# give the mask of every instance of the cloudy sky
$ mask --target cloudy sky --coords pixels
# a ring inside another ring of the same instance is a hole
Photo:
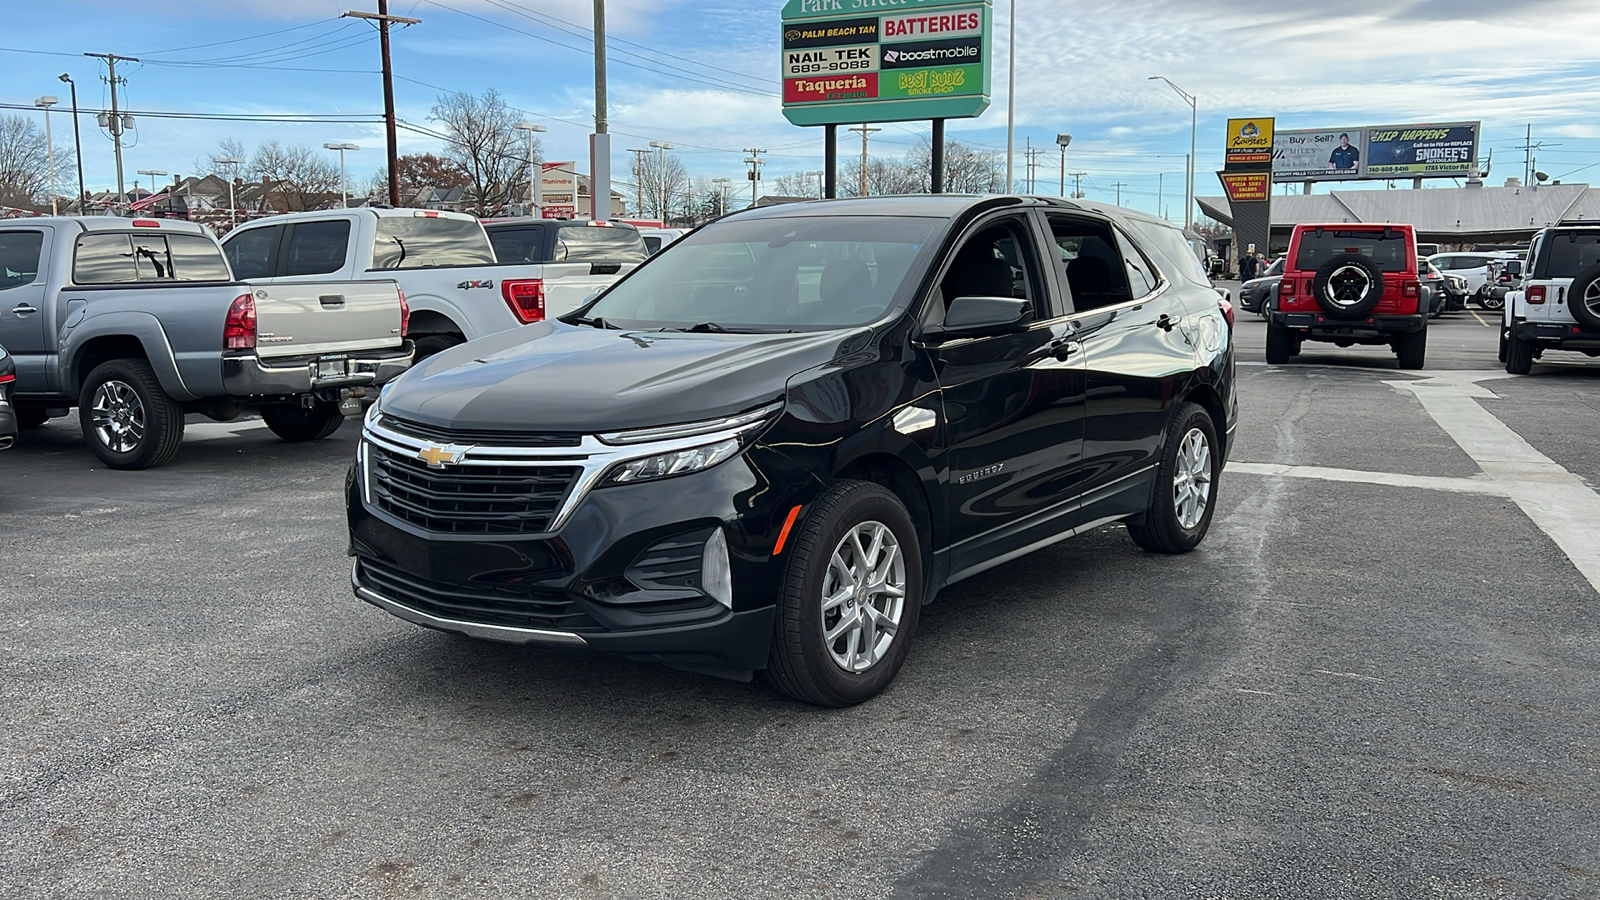
[[[1539,169],[1573,182],[1600,171],[1600,59],[1572,36],[1600,33],[1600,4],[1590,0],[1391,0],[1382,4],[1284,2],[1280,0],[1016,0],[1018,177],[1026,141],[1049,148],[1036,177],[1039,193],[1059,190],[1055,134],[1070,132],[1067,169],[1082,172],[1088,197],[1129,205],[1182,218],[1183,171],[1191,137],[1188,104],[1152,75],[1168,77],[1199,98],[1199,193],[1215,194],[1226,117],[1276,115],[1279,129],[1480,120],[1493,183],[1523,174],[1525,129],[1531,124]],[[142,116],[124,159],[130,184],[138,168],[186,172],[222,138],[311,144],[351,140],[363,148],[349,157],[353,180],[366,179],[382,164],[382,127],[338,118],[368,119],[382,109],[376,35],[368,24],[338,17],[346,9],[376,10],[375,0],[6,0],[6,26],[0,38],[0,103],[30,105],[41,94],[68,95],[57,74],[71,72],[86,109],[108,104],[103,65],[82,52],[112,52],[142,59],[118,68],[127,79],[126,106],[147,113],[324,117],[318,124]],[[767,178],[821,168],[821,130],[789,126],[778,106],[779,0],[712,3],[683,0],[608,0],[610,122],[619,173],[626,170],[627,148],[672,141],[694,176],[742,178],[744,147],[767,148]],[[398,116],[423,128],[440,91],[497,89],[531,121],[547,124],[546,159],[583,159],[593,114],[591,0],[391,0],[391,12],[424,20],[393,35]],[[1006,78],[1003,52],[995,64],[993,105],[981,118],[950,122],[949,136],[1004,155]],[[82,121],[86,176],[92,187],[114,186],[110,139],[86,116]],[[872,136],[871,153],[898,156],[914,147],[927,125],[899,122]],[[402,130],[401,152],[440,150],[437,139]],[[995,0],[996,49],[1005,47],[1011,0]],[[56,144],[71,144],[68,118],[57,115]],[[859,138],[845,134],[840,153],[859,153]]]

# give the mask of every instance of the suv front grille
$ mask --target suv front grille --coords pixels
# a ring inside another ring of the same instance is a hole
[[[439,470],[429,468],[422,460],[403,456],[378,446],[370,446],[371,502],[381,511],[432,532],[455,534],[509,535],[545,533],[582,469],[576,466],[461,465]]]
[[[508,627],[575,632],[604,630],[566,594],[481,582],[464,584],[429,581],[400,571],[392,567],[363,558],[357,566],[356,577],[358,584],[388,599],[437,617],[459,621]]]
[[[408,420],[385,414],[378,419],[381,425],[394,431],[423,440],[440,443],[476,444],[487,446],[547,447],[579,447],[583,436],[573,432],[534,432],[449,429]]]

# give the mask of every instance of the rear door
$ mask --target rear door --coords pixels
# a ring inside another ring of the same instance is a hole
[[[48,268],[45,264],[50,254],[52,232],[38,228],[8,227],[0,230],[0,346],[4,346],[14,359],[21,392],[45,391],[54,388],[46,382],[51,368],[46,365],[47,344],[47,292]]]
[[[948,432],[947,470],[953,578],[1001,561],[1005,554],[1060,536],[1076,507],[1078,473],[1082,450],[1085,383],[1083,363],[1040,248],[1043,242],[1034,216],[1013,214],[975,226],[953,255],[923,321],[941,322],[945,305],[958,295],[1003,296],[1029,299],[1036,321],[1020,333],[951,341],[928,350],[941,390]]]

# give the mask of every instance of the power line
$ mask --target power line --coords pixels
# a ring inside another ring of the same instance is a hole
[[[326,19],[306,24],[255,35],[183,47],[165,49],[145,52],[150,55],[180,52],[249,41],[305,29],[332,22],[339,21],[336,19]]]

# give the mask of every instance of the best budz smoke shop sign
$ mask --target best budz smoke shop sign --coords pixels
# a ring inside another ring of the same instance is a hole
[[[788,0],[783,12],[782,41],[783,114],[794,125],[818,125],[975,117],[990,105],[991,4],[986,0]]]

